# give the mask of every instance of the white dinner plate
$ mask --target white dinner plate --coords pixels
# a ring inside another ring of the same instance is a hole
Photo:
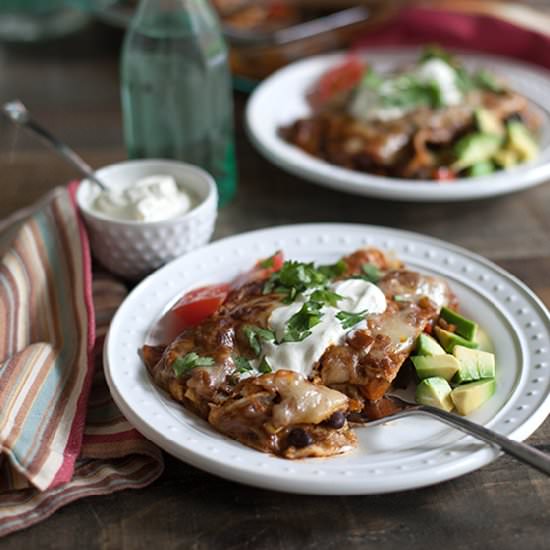
[[[173,455],[199,468],[229,479],[261,487],[297,493],[346,495],[383,493],[425,486],[453,478],[481,467],[498,457],[497,451],[432,419],[417,417],[406,418],[375,427],[363,427],[356,430],[359,440],[358,448],[346,455],[323,459],[286,460],[251,449],[214,431],[207,423],[186,410],[155,387],[138,354],[138,349],[150,338],[156,322],[181,294],[195,287],[227,281],[252,266],[257,259],[282,249],[287,258],[328,263],[363,246],[374,246],[394,252],[413,269],[446,277],[458,297],[466,315],[475,319],[486,330],[495,346],[498,366],[496,395],[471,415],[471,419],[514,439],[523,440],[539,426],[550,412],[550,370],[548,356],[550,345],[550,317],[543,304],[524,284],[487,260],[447,243],[413,233],[366,225],[310,224],[279,227],[247,233],[215,242],[174,261],[147,278],[131,292],[113,319],[104,350],[106,376],[115,401],[131,423],[145,436]]]
[[[317,184],[352,193],[395,200],[422,201],[448,201],[477,199],[509,193],[533,186],[550,179],[550,73],[541,68],[500,57],[472,54],[458,54],[469,69],[485,67],[505,78],[513,89],[530,99],[532,109],[539,114],[542,122],[540,141],[540,154],[535,161],[493,174],[475,178],[463,178],[450,183],[440,183],[430,180],[410,180],[378,176],[337,166],[317,158],[286,142],[278,134],[279,128],[290,124],[298,118],[306,116],[312,111],[305,100],[307,91],[323,72],[340,61],[345,54],[339,53],[312,57],[291,64],[273,74],[255,90],[248,103],[246,113],[247,130],[253,143],[265,157],[285,170]],[[393,67],[418,59],[419,51],[414,49],[401,50],[370,50],[363,55],[367,62],[380,71],[388,71]]]

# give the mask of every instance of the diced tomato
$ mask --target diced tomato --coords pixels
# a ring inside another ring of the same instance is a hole
[[[452,169],[448,167],[442,166],[435,169],[434,174],[434,179],[441,181],[451,181],[456,179],[456,172]]]
[[[342,93],[352,90],[361,80],[367,65],[356,56],[350,56],[340,64],[330,69],[321,76],[311,93],[309,99],[313,106],[318,108]]]
[[[258,261],[250,271],[238,275],[231,283],[231,288],[237,288],[249,282],[265,280],[272,274],[280,270],[284,262],[284,256],[282,251],[278,251],[270,257]]]
[[[238,276],[231,283],[227,283],[202,287],[193,290],[184,295],[173,307],[168,313],[164,322],[166,329],[172,334],[177,334],[183,330],[197,325],[215,313],[226,298],[232,288],[237,288],[248,282],[264,280],[282,267],[284,260],[282,252],[278,251],[271,257],[258,261],[251,270]]]
[[[258,261],[255,266],[254,269],[262,278],[266,278],[272,274],[280,270],[283,265],[284,261],[284,257],[283,252],[279,250],[276,253],[269,257]]]
[[[230,284],[220,284],[216,285],[207,286],[192,290],[183,296],[171,309],[170,313],[179,330],[197,325],[216,312],[225,299],[230,289]]]

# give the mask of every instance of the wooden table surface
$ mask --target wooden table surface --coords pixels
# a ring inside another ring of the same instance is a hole
[[[0,541],[1,549],[40,548],[173,548],[190,549],[223,548],[279,549],[298,548],[385,548],[532,549],[550,548],[550,481],[545,476],[505,456],[476,472],[436,486],[413,491],[378,496],[332,497],[293,496],[247,487],[214,477],[167,456],[165,474],[148,488],[81,500],[65,507],[44,522]],[[519,277],[550,306],[550,184],[507,197],[476,202],[433,205],[388,202],[338,193],[313,185],[280,171],[258,155],[249,143],[242,129],[242,111],[246,98],[237,95],[237,146],[240,177],[237,199],[220,212],[215,238],[258,228],[301,222],[353,222],[383,225],[416,231],[455,243],[487,257]],[[77,149],[95,167],[126,158],[122,142],[118,73],[118,55],[121,33],[97,23],[74,38],[38,46],[0,46],[0,101],[20,97],[41,122]],[[40,197],[44,192],[77,176],[73,170],[30,136],[19,133],[4,120],[0,121],[0,218]],[[546,421],[527,442],[550,453],[550,421]]]

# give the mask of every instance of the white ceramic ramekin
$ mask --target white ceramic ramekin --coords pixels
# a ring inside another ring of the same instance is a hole
[[[147,176],[161,174],[172,175],[179,186],[190,191],[196,200],[195,206],[185,214],[162,221],[149,222],[117,220],[95,211],[91,206],[100,191],[98,186],[88,180],[82,181],[77,192],[77,202],[87,226],[92,252],[95,258],[112,273],[134,280],[140,279],[169,261],[207,243],[213,233],[217,212],[217,190],[213,178],[205,171],[193,165],[171,160],[154,160],[149,159],[127,161],[103,167],[96,172],[98,177],[108,186],[115,185],[127,185]]]

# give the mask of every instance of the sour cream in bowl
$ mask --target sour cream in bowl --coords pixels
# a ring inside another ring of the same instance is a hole
[[[90,181],[83,179],[77,192],[77,202],[86,224],[94,257],[112,273],[134,280],[139,279],[171,260],[207,243],[213,233],[217,210],[217,192],[214,180],[207,172],[195,166],[176,161],[147,159],[123,162],[105,167],[97,171],[97,176],[109,187],[106,192]]]

